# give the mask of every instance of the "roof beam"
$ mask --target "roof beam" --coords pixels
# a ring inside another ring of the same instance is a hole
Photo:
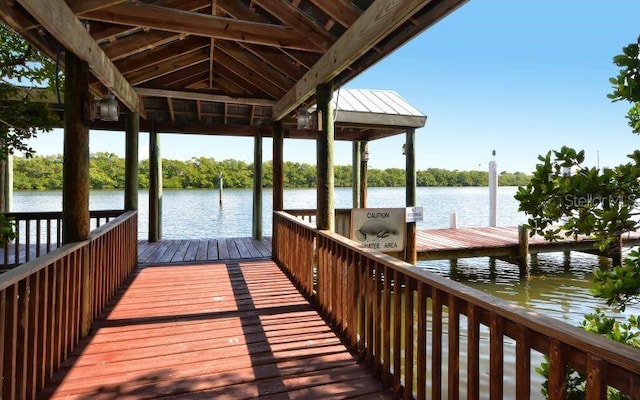
[[[152,29],[224,39],[280,47],[284,47],[312,51],[321,51],[317,47],[309,43],[306,37],[290,28],[278,25],[245,21],[193,12],[186,11],[140,3],[124,3],[106,9],[85,14],[83,17],[88,19],[120,24],[138,26],[144,26]]]
[[[79,15],[89,12],[111,7],[111,6],[125,2],[126,0],[65,0],[71,10],[76,14]]]
[[[313,93],[317,85],[330,81],[373,47],[381,40],[410,18],[432,0],[402,0],[391,3],[387,0],[376,0],[332,46],[318,61],[274,106],[274,120],[280,120],[310,97]]]
[[[17,0],[21,5],[37,19],[39,23],[69,51],[88,63],[90,69],[95,76],[122,101],[125,106],[132,111],[139,112],[139,98],[129,83],[117,69],[100,47],[93,39],[63,0]]]
[[[193,92],[182,92],[178,91],[157,89],[139,88],[135,88],[135,90],[140,96],[157,97],[170,97],[178,99],[193,100],[212,102],[216,102],[240,104],[264,106],[269,107],[274,105],[274,101],[264,99],[238,98],[221,95],[217,95]]]

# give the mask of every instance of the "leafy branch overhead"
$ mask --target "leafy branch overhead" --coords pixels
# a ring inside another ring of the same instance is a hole
[[[614,101],[627,101],[633,104],[627,114],[628,121],[634,133],[640,134],[640,36],[637,43],[633,43],[623,48],[623,53],[614,57],[613,60],[614,64],[621,68],[620,72],[616,77],[610,78],[610,82],[613,86],[613,92],[607,96]]]
[[[0,35],[2,39],[0,43],[0,160],[5,154],[19,151],[30,157],[35,151],[27,145],[26,141],[41,132],[48,132],[60,122],[57,115],[53,113],[43,100],[47,95],[51,95],[56,85],[56,67],[55,63],[35,49],[11,29],[4,24],[0,24]]]
[[[598,239],[600,250],[604,250],[618,239],[621,234],[634,230],[638,227],[637,218],[639,214],[635,200],[640,198],[640,150],[628,155],[631,161],[613,168],[604,168],[601,172],[596,168],[583,166],[585,156],[583,152],[564,146],[558,151],[550,151],[544,156],[539,156],[539,163],[529,184],[519,188],[515,197],[520,203],[519,209],[528,215],[528,226],[531,230],[531,235],[537,234],[543,236],[548,240],[557,240],[563,236],[591,235]]]

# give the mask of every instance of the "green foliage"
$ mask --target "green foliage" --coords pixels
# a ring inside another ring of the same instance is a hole
[[[606,299],[608,305],[612,305],[624,312],[627,305],[634,304],[638,302],[640,298],[640,252],[633,249],[625,259],[622,266],[617,266],[608,271],[598,270],[594,272],[595,284],[591,291],[597,297]]]
[[[28,157],[35,153],[25,142],[39,133],[49,131],[60,122],[56,115],[41,100],[54,85],[55,77],[55,64],[26,42],[10,28],[0,23],[0,72],[0,158],[4,158],[7,153],[13,154],[16,150],[22,152]]]
[[[219,184],[219,175],[223,175],[224,188],[247,188],[252,186],[253,176],[253,166],[242,161],[228,159],[220,162],[206,157],[195,157],[186,161],[162,159],[163,177],[163,188],[217,188]],[[14,162],[14,187],[19,190],[56,190],[62,188],[62,155],[55,156],[36,156],[30,159],[16,158]],[[90,155],[90,184],[93,189],[124,188],[124,160],[112,153],[99,152]],[[480,171],[449,171],[442,169],[429,169],[425,171],[417,171],[417,186],[486,186],[488,181],[487,173]],[[284,187],[301,188],[316,187],[316,169],[313,165],[301,163],[285,162],[284,169]],[[368,186],[373,187],[402,187],[406,184],[404,169],[392,168],[386,170],[372,169],[368,170]],[[352,166],[334,166],[335,187],[350,187],[352,183]],[[145,159],[139,162],[139,184],[141,188],[148,188],[149,170],[149,161]],[[268,161],[263,164],[263,187],[273,187],[272,161]],[[503,172],[500,176],[500,182],[513,183],[528,179],[527,175],[519,172],[514,174]]]
[[[610,82],[613,86],[613,92],[607,96],[614,101],[627,101],[632,104],[627,116],[628,122],[634,133],[640,134],[640,36],[637,43],[633,43],[623,48],[623,53],[613,58],[613,63],[621,69],[616,77],[610,78]]]
[[[14,239],[15,239],[15,225],[14,221],[7,218],[4,214],[0,214],[0,244],[3,245]]]
[[[595,309],[594,312],[586,315],[580,326],[585,330],[589,332],[604,336],[610,339],[636,348],[640,348],[640,320],[634,316],[629,317],[626,323],[608,316],[599,309]],[[566,399],[573,400],[581,400],[586,399],[586,380],[585,376],[579,373],[569,366],[566,370],[567,388],[567,395]],[[547,356],[540,366],[536,368],[536,372],[545,378],[541,391],[544,396],[548,398],[549,361]],[[610,400],[618,400],[629,399],[629,397],[612,388],[608,388],[608,394],[607,398]]]
[[[531,230],[531,235],[537,234],[543,236],[548,240],[556,240],[563,236],[591,235],[597,239],[599,250],[605,250],[609,246],[617,244],[621,233],[635,230],[638,225],[634,217],[638,214],[635,200],[640,198],[640,152],[635,152],[628,157],[633,161],[613,168],[606,168],[601,171],[596,168],[589,168],[582,166],[585,156],[583,152],[564,146],[558,151],[550,151],[544,156],[539,156],[539,163],[529,184],[519,188],[515,196],[520,203],[519,210],[529,215],[528,226]],[[569,170],[576,171],[568,175],[564,173]]]

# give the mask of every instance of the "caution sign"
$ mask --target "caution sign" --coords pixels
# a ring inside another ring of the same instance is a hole
[[[366,208],[364,209],[353,209],[351,215],[351,227],[350,238],[364,246],[382,252],[396,252],[404,250],[405,224],[406,208]]]

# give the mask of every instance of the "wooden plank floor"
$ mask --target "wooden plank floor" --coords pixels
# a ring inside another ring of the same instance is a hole
[[[267,260],[252,260],[202,264],[150,266],[140,267],[109,309],[94,325],[92,332],[67,361],[39,397],[78,399],[145,399],[163,397],[174,399],[247,399],[258,398],[273,399],[368,398],[393,398],[363,365],[358,363],[309,303],[303,298],[275,264]]]
[[[479,227],[477,228],[437,229],[421,230],[417,231],[416,242],[417,253],[424,259],[453,258],[460,257],[508,255],[518,250],[518,227]],[[570,238],[550,243],[540,236],[529,238],[529,248],[531,253],[576,250],[588,250],[593,249],[593,241],[586,238],[580,238],[576,241]],[[622,238],[626,246],[634,246],[640,244],[640,233],[633,233]]]
[[[182,262],[205,261],[235,260],[265,258],[271,258],[272,239],[268,237],[260,240],[255,240],[251,238],[232,238],[177,240],[161,240],[156,242],[138,241],[138,260],[140,264],[158,264]]]

